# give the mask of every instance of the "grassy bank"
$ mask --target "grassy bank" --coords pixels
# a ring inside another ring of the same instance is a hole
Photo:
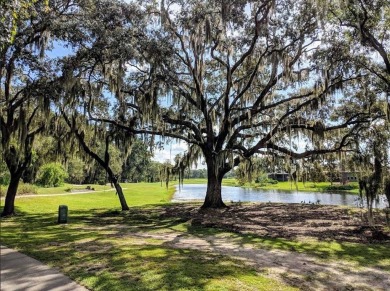
[[[312,192],[335,192],[340,191],[353,194],[359,194],[358,186],[358,182],[352,182],[345,185],[341,185],[334,183],[332,186],[330,182],[316,182],[318,183],[310,182],[305,182],[307,183],[299,182],[295,183],[287,181],[279,182],[275,184],[268,184],[264,186],[259,185],[254,183],[253,187],[262,189],[273,190],[293,191]]]
[[[359,193],[358,186],[358,182],[352,182],[345,185],[340,185],[336,183],[331,184],[330,182],[305,182],[307,183],[299,182],[295,183],[288,181],[279,182],[275,184],[268,184],[264,185],[259,183],[248,183],[244,185],[239,185],[236,179],[232,178],[226,178],[228,179],[223,179],[222,184],[225,186],[229,186],[251,188],[270,190],[291,191],[314,192],[334,192],[341,191],[346,193],[357,194]],[[185,179],[184,182],[186,184],[207,184],[207,179]]]

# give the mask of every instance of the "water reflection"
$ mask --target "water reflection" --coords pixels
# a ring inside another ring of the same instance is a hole
[[[254,189],[237,187],[223,186],[222,189],[222,197],[225,202],[269,202],[292,203],[306,203],[328,205],[345,205],[359,207],[364,206],[365,202],[360,200],[359,196],[351,194],[339,193],[309,192],[286,191],[276,190],[270,190]],[[206,185],[198,184],[184,184],[186,185],[177,188],[172,200],[173,202],[199,200],[203,200],[206,192]],[[387,202],[384,195],[380,195],[374,205],[375,208],[383,208],[387,206]]]

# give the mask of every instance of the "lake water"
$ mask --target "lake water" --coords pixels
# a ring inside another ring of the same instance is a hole
[[[309,192],[286,191],[254,189],[237,187],[222,186],[222,197],[225,202],[268,202],[291,203],[318,203],[322,205],[345,205],[358,207],[362,205],[358,195],[339,193]],[[175,202],[185,201],[204,200],[207,186],[200,184],[185,184],[180,187],[176,185],[176,191],[173,197],[172,201]],[[375,208],[383,208],[387,206],[387,202],[385,196],[381,195],[375,203]]]

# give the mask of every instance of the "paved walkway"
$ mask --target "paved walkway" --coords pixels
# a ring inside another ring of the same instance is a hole
[[[0,277],[0,291],[20,291],[24,290],[33,291],[47,291],[51,290],[56,291],[86,291],[89,290],[75,283],[68,277],[32,258],[4,246],[0,246],[0,254],[1,252],[0,261],[1,270]]]

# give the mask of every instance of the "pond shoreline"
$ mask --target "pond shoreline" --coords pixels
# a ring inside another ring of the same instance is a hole
[[[342,184],[337,182],[329,183],[331,182],[313,182],[309,181],[304,183],[300,182],[295,183],[290,181],[280,181],[276,183],[267,183],[263,184],[259,183],[247,183],[243,185],[239,185],[236,179],[232,178],[226,178],[222,180],[222,185],[225,186],[237,187],[254,189],[269,190],[297,191],[302,192],[336,192],[334,191],[345,193],[359,195],[359,187],[357,182],[350,182],[346,184]],[[184,185],[189,184],[207,184],[207,179],[203,178],[199,178],[195,179],[184,179]],[[347,187],[350,189],[338,189],[336,190],[327,188],[342,188]]]
[[[365,199],[361,200],[359,195],[342,192],[318,192],[289,190],[252,188],[229,186],[222,186],[222,199],[226,202],[260,202],[283,203],[313,204],[322,205],[341,205],[359,208],[364,207],[366,203]],[[172,198],[172,202],[200,201],[204,199],[207,185],[205,184],[185,184],[183,185],[176,185],[176,191]],[[374,203],[374,208],[384,208],[388,206],[384,195],[379,195],[377,200]]]

